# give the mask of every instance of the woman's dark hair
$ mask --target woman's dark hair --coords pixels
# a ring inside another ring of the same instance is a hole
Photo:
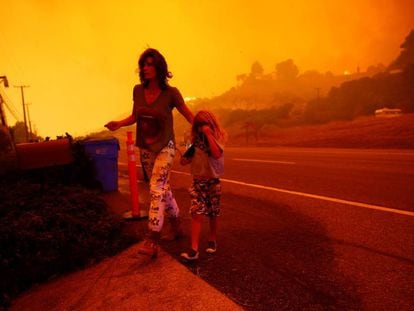
[[[163,55],[157,50],[152,48],[147,48],[141,55],[138,62],[140,79],[142,84],[147,88],[149,81],[144,78],[144,74],[143,70],[145,62],[148,57],[152,58],[154,63],[160,88],[164,90],[168,87],[168,79],[172,78],[172,73],[168,71],[168,66],[166,61]]]

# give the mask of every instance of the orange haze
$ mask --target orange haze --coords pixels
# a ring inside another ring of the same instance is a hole
[[[179,88],[185,97],[207,97],[218,95],[234,85],[238,74],[249,72],[251,64],[257,60],[262,64],[266,72],[272,71],[276,63],[292,57],[301,72],[313,69],[338,73],[355,71],[358,66],[364,71],[369,65],[381,62],[386,65],[399,54],[399,46],[414,25],[414,3],[410,0],[352,0],[344,1],[306,0],[276,1],[218,0],[204,1],[176,0],[159,2],[124,0],[114,1],[52,0],[0,1],[0,75],[7,75],[10,82],[10,89],[3,89],[9,104],[21,120],[23,119],[20,91],[14,85],[30,85],[24,92],[33,125],[41,136],[53,136],[68,132],[75,136],[102,129],[103,123],[130,112],[132,88],[137,81],[136,68],[137,56],[148,46],[157,48],[164,54],[174,75],[171,83]],[[8,123],[14,124],[15,118],[8,113]]]

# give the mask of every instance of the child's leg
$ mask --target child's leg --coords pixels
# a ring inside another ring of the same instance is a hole
[[[193,179],[193,183],[189,190],[191,200],[190,213],[192,217],[191,232],[191,247],[193,250],[198,251],[199,241],[201,230],[201,223],[203,215],[205,208],[205,199],[203,195],[203,182],[197,179]]]
[[[221,192],[222,192],[220,180],[218,179],[212,179],[210,187],[208,192],[209,208],[210,206],[208,217],[209,215],[209,226],[208,241],[212,241],[216,242],[217,236],[218,219],[220,214],[220,208]]]
[[[190,213],[192,215],[191,230],[191,251],[181,253],[181,257],[185,258],[185,259],[190,261],[198,259],[199,253],[198,251],[199,247],[199,241],[201,230],[201,222],[206,209],[205,198],[205,183],[201,180],[194,179],[190,191],[191,202]]]
[[[210,228],[208,235],[208,241],[216,241],[217,239],[217,233],[218,221],[218,217],[214,216],[210,217],[209,218],[209,230]]]
[[[191,245],[192,249],[198,252],[199,244],[199,240],[201,231],[201,227],[202,215],[197,214],[193,214],[192,216],[191,235]]]

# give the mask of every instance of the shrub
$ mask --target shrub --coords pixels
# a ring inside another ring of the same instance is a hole
[[[29,288],[32,284],[44,281],[54,276],[73,270],[114,254],[134,242],[132,237],[125,235],[121,218],[110,211],[98,192],[81,187],[48,182],[44,180],[40,183],[31,177],[21,176],[4,176],[0,182],[0,305],[7,306],[8,302],[19,293]]]

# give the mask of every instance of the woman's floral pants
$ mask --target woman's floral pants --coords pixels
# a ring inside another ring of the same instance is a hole
[[[179,217],[179,208],[172,194],[169,182],[171,169],[172,167],[175,154],[175,145],[173,141],[170,141],[158,154],[145,149],[140,149],[140,154],[141,162],[144,172],[149,179],[150,187],[150,197],[149,220],[148,226],[151,231],[161,232],[164,220],[164,213],[168,217]]]

